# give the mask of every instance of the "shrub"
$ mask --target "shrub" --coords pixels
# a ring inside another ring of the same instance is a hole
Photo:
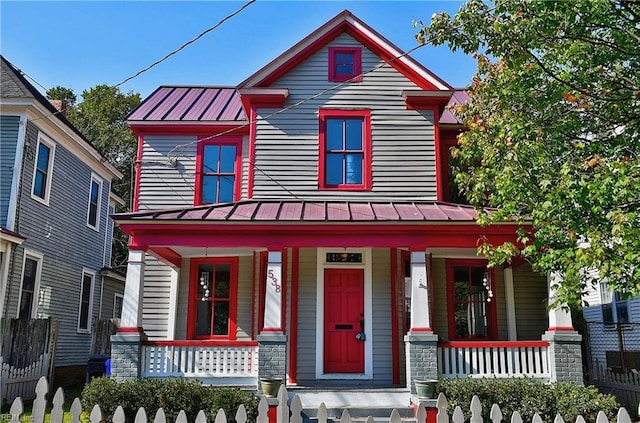
[[[513,411],[519,411],[524,421],[531,421],[535,413],[539,414],[543,421],[554,421],[556,414],[560,414],[565,421],[574,421],[578,415],[582,415],[587,422],[595,422],[598,411],[602,411],[610,418],[614,417],[619,406],[613,396],[599,393],[595,387],[577,386],[568,382],[547,384],[533,379],[526,378],[504,379],[476,379],[469,378],[465,379],[441,379],[439,385],[439,392],[443,392],[448,399],[450,414],[456,406],[460,406],[467,420],[470,416],[470,403],[473,395],[477,395],[482,405],[484,417],[488,417],[491,407],[494,403],[500,406],[505,421],[510,421]]]
[[[200,382],[181,378],[153,379],[138,379],[119,382],[104,378],[94,378],[84,389],[82,395],[82,404],[85,411],[89,413],[95,404],[99,405],[103,415],[103,421],[111,421],[117,407],[122,405],[127,421],[133,421],[139,408],[143,407],[147,413],[147,418],[152,421],[158,408],[163,408],[168,421],[174,421],[180,411],[184,410],[189,421],[194,421],[200,409],[205,412],[208,421],[214,421],[218,409],[223,408],[229,422],[234,421],[236,412],[240,404],[244,404],[250,421],[256,421],[259,400],[255,394],[235,388],[223,387],[203,386]]]

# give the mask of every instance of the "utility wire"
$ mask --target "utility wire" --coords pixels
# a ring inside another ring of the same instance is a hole
[[[134,79],[158,65],[200,39],[201,38],[210,32],[216,29],[225,22],[237,15],[250,5],[256,2],[258,0],[250,0],[238,9],[225,17],[213,26],[208,28],[192,39],[145,68],[126,78],[117,84],[111,86],[111,88],[117,88]],[[38,118],[36,118],[26,121],[28,122],[32,122],[48,118],[52,116],[60,114],[63,111],[56,111],[55,113],[51,113]],[[47,88],[28,75],[20,69],[16,68],[19,72],[35,82],[47,92]],[[72,109],[78,107],[78,104],[68,107]]]
[[[208,33],[214,30],[223,24],[223,23],[232,18],[241,12],[250,5],[257,0],[250,0],[234,12],[224,18],[215,25],[209,28],[202,32],[197,36],[173,51],[169,53],[162,58],[145,68],[139,71],[133,75],[114,85],[113,87],[116,88],[137,77],[143,73],[146,72],[164,61],[170,57],[176,54],[188,46],[201,38]]]

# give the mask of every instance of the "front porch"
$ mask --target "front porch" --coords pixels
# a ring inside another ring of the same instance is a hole
[[[373,388],[401,387],[413,391],[414,380],[462,377],[532,377],[548,380],[582,381],[579,335],[573,330],[570,315],[561,308],[546,310],[552,281],[532,271],[526,264],[488,269],[486,260],[475,255],[478,239],[515,242],[515,225],[481,228],[474,224],[472,212],[461,206],[400,204],[370,205],[346,203],[350,213],[336,214],[337,204],[259,203],[204,206],[186,210],[138,213],[118,222],[132,237],[122,320],[113,344],[112,374],[116,378],[181,376],[202,379],[205,383],[257,387],[260,377],[281,378],[290,386],[343,386],[351,384]],[[374,215],[362,221],[351,220],[366,208]],[[266,219],[261,209],[267,208],[274,221],[256,223],[253,219]],[[292,206],[300,206],[298,222],[292,217]],[[252,205],[252,214],[238,211]],[[313,224],[304,219],[313,210]],[[408,210],[422,213],[419,221]],[[397,210],[394,223],[390,210]]]
[[[199,379],[205,384],[235,386],[258,386],[258,341],[237,342],[232,344],[195,341],[144,341],[142,345],[142,360],[141,377],[181,377]],[[525,377],[550,380],[550,372],[549,341],[477,341],[475,342],[440,342],[437,349],[438,377],[449,379],[471,377]],[[335,382],[317,383],[313,386],[319,388],[338,387]],[[362,386],[363,382],[342,383],[340,387]]]

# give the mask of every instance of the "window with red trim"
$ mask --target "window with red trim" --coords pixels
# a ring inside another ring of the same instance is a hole
[[[195,201],[195,205],[204,204],[233,202],[239,199],[240,183],[241,147],[241,137],[236,137],[225,139],[217,139],[202,141],[198,144]]]
[[[367,190],[371,188],[370,168],[371,164],[370,151],[371,137],[370,110],[332,110],[320,109],[319,138],[320,156],[319,171],[319,185],[321,189]]]
[[[442,200],[458,204],[469,204],[464,195],[458,187],[455,181],[455,176],[461,169],[459,160],[452,155],[452,149],[458,145],[457,139],[455,136],[451,137],[442,136],[440,144],[440,158],[441,166],[440,166],[442,189]]]
[[[191,263],[188,333],[192,339],[206,339],[211,338],[236,339],[237,280],[238,270],[238,258],[204,258],[202,259],[193,259]]]
[[[351,82],[361,82],[361,48],[353,47],[329,47],[329,64],[328,75],[329,81],[336,82],[342,82],[353,79]]]
[[[449,316],[449,334],[450,340],[481,339],[489,340],[496,339],[497,324],[493,278],[493,272],[486,267],[486,261],[472,260],[447,260],[447,277]]]

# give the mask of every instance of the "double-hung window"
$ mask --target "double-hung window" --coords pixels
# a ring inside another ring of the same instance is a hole
[[[496,339],[496,331],[497,325],[493,277],[492,271],[486,267],[486,262],[479,260],[447,260],[447,284],[449,315],[449,340]]]
[[[621,293],[616,291],[611,291],[606,282],[601,282],[600,285],[601,303],[602,307],[603,323],[607,326],[612,326],[615,324],[620,324],[629,323],[628,303],[626,299],[624,299]]]
[[[188,332],[191,339],[202,339],[217,338],[235,340],[236,335],[237,282],[238,274],[238,258],[228,257],[230,258],[211,258],[193,259],[191,263],[191,274],[189,301],[189,311]]]
[[[32,198],[33,198],[48,205],[50,193],[53,164],[55,149],[55,144],[43,134],[39,133],[35,157],[32,188]]]
[[[319,113],[319,188],[324,189],[371,190],[371,122],[369,110],[345,110],[321,109]]]
[[[21,319],[27,319],[36,317],[39,287],[41,274],[42,256],[31,252],[25,251],[25,256],[23,266],[19,305],[17,317]]]
[[[87,225],[91,228],[95,230],[99,230],[100,212],[100,207],[102,192],[102,186],[103,184],[102,179],[98,178],[96,175],[92,175],[90,187],[89,198],[87,221]]]
[[[194,201],[196,205],[205,204],[234,202],[239,199],[240,184],[241,138],[237,137],[231,137],[223,139],[202,140],[198,146],[196,185]]]
[[[81,333],[89,333],[91,321],[94,290],[94,285],[95,273],[83,269],[80,293],[80,302],[77,331]]]
[[[350,80],[350,82],[361,82],[361,48],[355,47],[329,47],[329,59],[328,80],[334,82],[342,82]]]

